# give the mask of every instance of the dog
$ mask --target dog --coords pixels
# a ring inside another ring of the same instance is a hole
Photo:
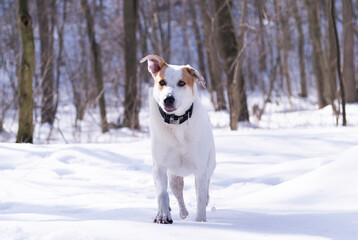
[[[167,191],[168,181],[172,192],[178,201],[180,210],[179,215],[183,220],[189,215],[185,205],[183,197],[184,177],[190,174],[194,174],[197,200],[197,206],[196,221],[202,222],[206,222],[206,207],[209,201],[209,188],[210,180],[216,166],[215,147],[209,116],[202,105],[198,96],[198,88],[196,82],[205,87],[206,83],[204,79],[200,73],[189,65],[184,66],[167,64],[162,58],[156,55],[149,55],[141,59],[140,63],[147,61],[148,65],[148,70],[151,74],[154,80],[154,88],[149,92],[150,112],[150,124],[151,146],[153,162],[153,176],[157,194],[158,212],[154,220],[157,223],[169,224],[173,223],[170,211],[169,196]]]

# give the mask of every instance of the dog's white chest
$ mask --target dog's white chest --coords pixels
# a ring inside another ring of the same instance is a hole
[[[165,166],[173,173],[179,176],[185,176],[190,174],[194,172],[197,167],[198,160],[195,151],[197,142],[193,137],[193,134],[188,127],[182,128],[185,126],[174,126],[168,125],[166,131],[163,131],[167,134],[163,134],[161,139],[158,141],[162,143],[161,150],[159,154],[164,156],[157,158],[157,161],[162,161],[160,164]],[[155,143],[158,144],[158,142]]]
[[[191,133],[190,129],[186,129],[184,128],[189,128],[189,122],[188,122],[183,125],[177,128],[173,129],[172,134],[175,139],[176,139],[177,145],[180,148],[187,149],[191,145],[193,144],[193,140],[192,131]],[[183,130],[184,129],[186,130]]]

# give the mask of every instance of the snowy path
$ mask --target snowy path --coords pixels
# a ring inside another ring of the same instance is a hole
[[[235,133],[224,130],[215,130],[215,138],[217,151],[217,167],[212,181],[207,223],[194,223],[195,209],[195,191],[193,177],[186,178],[184,195],[190,215],[187,220],[179,220],[178,207],[172,196],[171,201],[174,225],[158,225],[151,222],[156,213],[155,190],[151,174],[150,139],[130,140],[116,144],[26,145],[0,143],[0,239],[195,239],[309,239],[358,240],[358,128],[327,128],[320,129],[257,130],[247,129]]]

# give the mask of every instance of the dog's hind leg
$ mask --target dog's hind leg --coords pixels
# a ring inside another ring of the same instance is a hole
[[[183,195],[184,182],[183,177],[176,176],[172,174],[169,174],[169,178],[170,184],[171,189],[175,197],[177,198],[180,210],[180,215],[181,219],[185,219],[188,215],[188,212],[185,206]]]

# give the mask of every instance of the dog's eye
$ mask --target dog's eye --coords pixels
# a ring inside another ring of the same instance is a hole
[[[183,81],[181,80],[179,80],[177,84],[179,87],[182,87],[187,84]]]
[[[166,85],[166,81],[165,80],[161,80],[160,82],[159,80],[159,85],[161,86],[165,86]]]

